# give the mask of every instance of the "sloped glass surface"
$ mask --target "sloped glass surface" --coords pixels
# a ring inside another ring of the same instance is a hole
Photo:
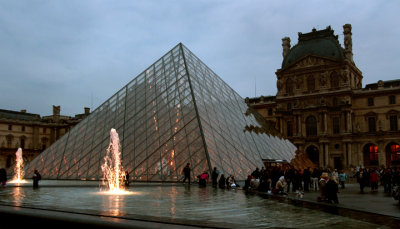
[[[211,171],[214,166],[225,174],[232,174],[238,179],[244,179],[254,168],[263,166],[262,159],[284,159],[288,161],[294,157],[295,148],[289,141],[266,135],[259,135],[243,131],[246,125],[258,125],[253,117],[244,115],[247,107],[243,99],[231,88],[182,44],[179,44],[112,96],[87,117],[25,167],[28,177],[33,175],[33,169],[38,169],[44,179],[75,179],[98,180],[103,177],[100,167],[103,162],[109,140],[109,130],[114,127],[120,136],[123,166],[130,174],[133,181],[168,181],[175,182],[183,179],[182,170],[186,163],[191,163],[192,179],[204,171]]]

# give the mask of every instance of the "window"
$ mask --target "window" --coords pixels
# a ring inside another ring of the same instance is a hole
[[[287,79],[286,84],[286,93],[291,94],[293,94],[293,84],[291,79],[289,79],[291,78]]]
[[[386,148],[387,156],[387,160],[390,160],[390,164],[391,166],[395,165],[399,165],[400,163],[400,145],[396,143],[390,143]]]
[[[12,147],[12,143],[13,137],[12,135],[7,135],[6,139],[7,137],[7,147],[10,148]]]
[[[46,134],[47,129],[45,128],[43,128],[43,134]]]
[[[25,146],[25,140],[26,139],[22,138],[20,140],[20,146],[23,150]]]
[[[339,117],[333,117],[333,133],[335,134],[339,134],[340,132],[340,121]]]
[[[308,91],[314,91],[315,89],[315,81],[314,77],[311,76],[307,78],[307,87]]]
[[[375,117],[368,117],[368,120],[369,132],[376,132],[376,122]]]
[[[269,108],[268,111],[268,116],[272,116],[272,108]]]
[[[369,148],[369,160],[372,161],[378,161],[378,146],[374,145],[370,145]]]
[[[396,103],[395,98],[395,97],[396,96],[393,95],[389,96],[389,104],[395,104]]]
[[[397,131],[398,129],[398,123],[397,116],[395,115],[391,116],[390,117],[390,130],[393,131]]]
[[[21,128],[21,132],[22,130],[24,133],[25,129],[25,126],[22,126]]]
[[[291,103],[288,103],[287,106],[287,110],[290,111],[292,110],[292,106]]]
[[[368,106],[374,106],[374,99],[372,98],[368,98]]]
[[[332,72],[331,77],[330,75],[331,88],[337,88],[339,87],[339,83],[337,74],[336,72]]]
[[[311,115],[312,116],[308,116],[306,120],[306,135],[309,136],[316,136],[317,134],[317,121],[315,117]]]
[[[333,106],[338,106],[338,99],[336,98],[337,97],[333,98],[333,102],[332,100]]]
[[[8,125],[8,130],[12,130],[12,125]]]
[[[289,137],[293,136],[293,126],[291,122],[287,122],[287,136]]]

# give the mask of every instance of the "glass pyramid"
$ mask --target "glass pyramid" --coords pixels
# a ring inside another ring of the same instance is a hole
[[[98,180],[102,179],[101,165],[109,142],[109,133],[111,128],[115,128],[119,134],[122,150],[123,168],[128,170],[132,179],[136,181],[178,181],[182,179],[182,168],[189,162],[192,168],[192,179],[204,171],[212,171],[213,166],[226,175],[233,174],[238,180],[243,180],[257,167],[263,166],[262,159],[280,159],[290,161],[295,155],[296,148],[289,141],[272,136],[244,131],[246,125],[258,125],[253,116],[245,116],[247,106],[242,98],[219,77],[182,44],[179,44],[125,86],[31,162],[26,166],[26,176],[31,177],[34,169],[38,169],[44,179],[75,179]]]

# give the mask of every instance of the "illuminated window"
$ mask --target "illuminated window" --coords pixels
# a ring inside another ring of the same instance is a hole
[[[370,161],[378,161],[378,146],[374,145],[370,145],[369,148],[369,153]]]

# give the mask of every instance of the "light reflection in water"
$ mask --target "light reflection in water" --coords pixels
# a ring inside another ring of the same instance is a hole
[[[107,215],[116,216],[122,216],[126,214],[125,207],[125,196],[121,195],[109,195],[103,197],[103,214]]]
[[[178,195],[178,191],[177,191],[175,186],[173,186],[170,193],[169,193],[171,204],[170,211],[171,209],[171,215],[174,216],[175,216],[176,212],[175,213],[176,207],[176,196]]]
[[[13,194],[14,200],[14,204],[17,206],[21,206],[24,198],[25,198],[25,192],[23,188],[21,187],[15,187],[14,190]]]

